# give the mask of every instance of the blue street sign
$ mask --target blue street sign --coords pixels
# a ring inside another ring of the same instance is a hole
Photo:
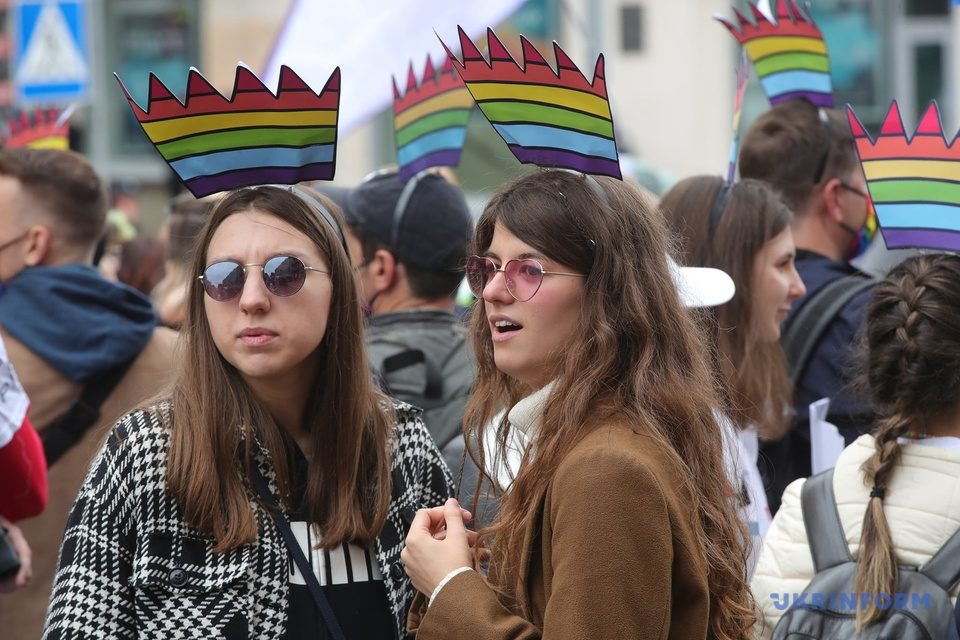
[[[90,59],[86,27],[86,8],[84,0],[21,0],[13,6],[14,60],[13,84],[17,103],[50,104],[64,104],[80,101],[87,97],[90,72]]]

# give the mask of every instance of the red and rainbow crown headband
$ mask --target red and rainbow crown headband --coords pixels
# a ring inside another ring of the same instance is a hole
[[[604,75],[604,59],[602,53],[597,60],[593,81],[589,81],[559,46],[554,43],[557,71],[553,70],[536,48],[522,35],[523,67],[518,64],[492,30],[487,30],[489,62],[462,29],[458,27],[463,62],[444,44],[447,53],[482,112],[521,163],[569,169],[589,174],[604,175],[622,179]]]
[[[920,119],[913,136],[908,139],[897,102],[893,101],[877,136],[874,140],[862,125],[851,107],[847,108],[848,118],[881,232],[888,248],[926,248],[960,251],[960,143],[946,141],[937,104],[933,101]]]
[[[735,9],[737,24],[717,16],[744,48],[757,72],[763,89],[772,106],[797,97],[804,98],[819,107],[830,107],[834,105],[827,47],[819,28],[798,6],[795,0],[776,0],[776,19],[773,23],[754,5],[750,4],[754,17],[754,22],[749,20]]]
[[[69,127],[68,120],[73,111],[73,106],[61,112],[57,108],[41,109],[36,109],[31,112],[23,110],[16,110],[7,118],[6,129],[0,136],[0,143],[5,148],[25,147],[29,148],[69,150]]]
[[[424,169],[441,166],[456,166],[459,162],[474,101],[460,76],[453,68],[451,61],[447,58],[438,74],[428,54],[422,80],[418,82],[411,62],[405,90],[401,95],[395,76],[393,80],[395,135],[399,178],[406,180]]]
[[[195,69],[189,71],[186,98],[182,103],[154,74],[150,74],[147,110],[142,109],[115,74],[134,114],[148,137],[187,188],[198,198],[221,191],[260,184],[295,184],[302,181],[333,179],[335,169],[338,113],[340,94],[340,69],[336,68],[318,95],[290,67],[281,67],[277,94],[272,93],[255,74],[244,66],[237,66],[233,95],[229,99],[223,96]]]

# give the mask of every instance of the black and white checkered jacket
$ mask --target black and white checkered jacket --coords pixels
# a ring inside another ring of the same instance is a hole
[[[257,542],[222,554],[215,553],[212,539],[195,531],[184,520],[177,502],[165,489],[169,433],[155,413],[137,410],[121,419],[94,461],[70,515],[62,545],[43,637],[48,640],[72,638],[278,638],[286,631],[288,595],[288,550],[269,515],[251,499],[261,529]],[[398,403],[392,465],[395,488],[386,523],[374,546],[384,580],[398,638],[403,637],[406,613],[415,592],[399,561],[405,533],[417,508],[439,505],[453,493],[451,476],[415,408]],[[262,455],[257,459],[274,492],[273,473]]]

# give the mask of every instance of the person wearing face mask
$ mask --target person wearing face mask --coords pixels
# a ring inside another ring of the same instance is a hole
[[[0,152],[0,277],[7,285],[0,298],[0,333],[11,361],[31,401],[30,418],[43,440],[48,466],[48,504],[43,514],[18,523],[33,549],[33,579],[23,588],[0,601],[0,629],[11,638],[39,638],[56,565],[57,551],[70,509],[104,429],[119,416],[168,384],[175,355],[175,333],[159,327],[149,299],[131,288],[105,280],[91,263],[97,243],[105,230],[106,198],[102,181],[88,161],[76,153],[52,149],[9,148]]]
[[[462,416],[476,371],[465,338],[465,327],[454,311],[457,290],[462,280],[467,247],[474,222],[461,190],[438,173],[422,172],[405,181],[394,171],[376,173],[352,190],[330,194],[341,199],[348,224],[348,240],[363,301],[369,315],[365,335],[371,369],[385,392],[424,410],[424,421],[456,477],[463,461]]]
[[[752,179],[731,184],[715,176],[698,176],[684,179],[663,195],[660,205],[669,227],[680,243],[684,265],[719,268],[732,276],[737,292],[731,301],[708,311],[702,316],[712,347],[713,365],[725,403],[723,420],[735,429],[728,451],[733,493],[740,502],[740,512],[754,541],[747,574],[755,562],[763,537],[772,520],[758,466],[759,441],[776,440],[784,435],[791,423],[792,390],[780,337],[782,324],[794,302],[805,294],[805,287],[794,265],[796,251],[791,227],[792,213],[768,185]]]
[[[793,427],[784,438],[761,447],[772,464],[764,468],[771,510],[776,511],[783,491],[792,480],[811,474],[809,404],[828,396],[830,400],[828,420],[837,426],[848,444],[870,429],[873,418],[868,401],[848,390],[852,380],[851,349],[863,321],[874,280],[848,262],[871,210],[866,184],[846,117],[836,110],[818,107],[800,97],[780,103],[758,118],[744,135],[739,156],[740,176],[768,183],[778,191],[795,216],[791,225],[797,249],[796,268],[806,286],[807,294],[795,302],[785,322],[783,339],[788,355],[804,351],[791,347],[812,339],[807,360],[795,356],[790,363],[794,389],[795,415]],[[803,309],[814,316],[824,316],[822,328],[816,335],[804,330]],[[825,309],[830,302],[838,302],[831,317]]]

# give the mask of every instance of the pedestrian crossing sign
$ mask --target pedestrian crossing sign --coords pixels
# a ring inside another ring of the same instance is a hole
[[[20,0],[13,6],[14,62],[13,82],[17,104],[40,104],[47,105],[74,103],[87,98],[90,72],[90,60],[86,27],[86,6],[84,0]]]

